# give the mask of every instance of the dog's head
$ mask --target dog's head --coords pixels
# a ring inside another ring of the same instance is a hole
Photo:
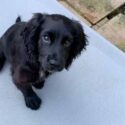
[[[25,44],[30,57],[32,57],[29,59],[36,59],[39,61],[41,68],[45,71],[52,72],[56,71],[60,71],[65,68],[68,69],[72,62],[81,52],[86,47],[87,43],[86,35],[84,33],[82,26],[76,21],[70,19],[64,16],[55,14],[50,15],[44,14],[35,14],[33,18],[28,22],[23,32],[23,35],[25,40]]]

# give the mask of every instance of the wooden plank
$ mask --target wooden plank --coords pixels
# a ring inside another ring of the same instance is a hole
[[[125,52],[125,15],[121,14],[119,14],[119,15],[110,20],[110,21],[98,29],[97,31],[104,36],[119,48]]]
[[[75,9],[91,23],[94,24],[103,18],[108,14],[112,12],[112,11],[125,3],[125,0],[63,0],[65,1]]]
[[[84,17],[80,16],[80,14],[74,10],[70,5],[69,7],[69,3],[68,5],[65,1],[59,1],[62,5],[68,9],[76,16],[82,21],[84,22],[89,26],[91,26],[91,22],[90,24]]]

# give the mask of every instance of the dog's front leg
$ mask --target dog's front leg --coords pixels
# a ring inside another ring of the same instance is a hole
[[[39,108],[41,103],[41,100],[33,90],[32,87],[31,83],[35,82],[35,81],[37,78],[37,74],[33,74],[35,73],[30,69],[25,66],[19,66],[21,67],[17,67],[13,72],[13,78],[14,82],[18,89],[20,89],[24,96],[25,102],[27,107],[28,107],[35,110]]]

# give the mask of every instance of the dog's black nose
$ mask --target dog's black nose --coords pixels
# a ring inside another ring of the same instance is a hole
[[[49,55],[47,59],[49,66],[50,71],[51,70],[60,71],[63,69],[63,66],[60,59],[59,58],[58,60],[56,55]]]

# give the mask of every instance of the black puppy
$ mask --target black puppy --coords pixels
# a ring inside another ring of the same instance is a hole
[[[15,84],[22,92],[24,96],[26,105],[30,108],[32,109],[36,109],[40,108],[41,100],[32,89],[32,85],[37,88],[41,88],[43,87],[45,78],[50,74],[56,71],[60,71],[64,69],[64,68],[68,69],[72,62],[75,57],[79,54],[80,54],[83,49],[85,49],[87,42],[86,35],[85,35],[81,25],[76,21],[69,19],[66,17],[61,15],[55,14],[50,15],[48,14],[44,14],[36,13],[32,18],[32,19],[27,22],[22,22],[19,16],[17,19],[16,24],[15,24],[9,28],[1,38],[0,41],[0,70],[1,70],[4,64],[5,60],[9,61],[11,65],[11,69],[13,80]]]

